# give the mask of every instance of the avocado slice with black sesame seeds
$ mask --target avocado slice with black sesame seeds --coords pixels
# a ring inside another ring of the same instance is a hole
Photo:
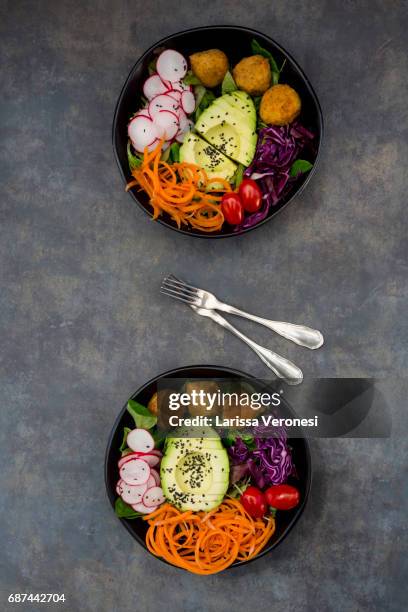
[[[214,436],[199,438],[169,438],[166,447],[166,451],[161,463],[160,475],[162,488],[167,501],[181,510],[208,511],[218,506],[223,500],[229,485],[229,462],[227,453],[215,431]],[[219,441],[219,445],[214,444]]]
[[[193,163],[199,166],[205,170],[208,178],[220,178],[232,182],[235,173],[237,168],[236,164],[222,153],[207,142],[198,135],[188,132],[185,137],[179,151],[179,157],[181,162]],[[211,189],[215,188],[217,184],[212,184]]]
[[[244,91],[235,91],[219,97],[201,114],[195,126],[196,131],[207,141],[229,158],[247,167],[252,161],[254,156],[257,142],[256,125],[256,110],[252,98]]]

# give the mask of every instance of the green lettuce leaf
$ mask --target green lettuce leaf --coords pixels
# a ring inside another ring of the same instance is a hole
[[[236,84],[231,73],[228,70],[222,82],[221,89],[222,95],[235,91],[238,89]]]
[[[128,400],[127,410],[134,420],[136,428],[150,429],[154,427],[157,423],[157,417],[151,413],[149,409],[134,400]]]
[[[306,160],[301,159],[297,159],[292,165],[290,169],[290,176],[292,177],[296,177],[300,174],[302,174],[308,172],[313,166],[313,164]]]
[[[131,506],[127,504],[119,497],[115,501],[115,512],[119,518],[134,519],[144,515],[135,511]]]

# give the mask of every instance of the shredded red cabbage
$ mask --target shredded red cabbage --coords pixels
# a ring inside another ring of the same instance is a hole
[[[271,126],[263,128],[259,131],[257,146],[253,162],[245,171],[244,176],[252,178],[258,182],[263,194],[263,204],[260,210],[246,217],[240,225],[236,226],[235,231],[251,227],[266,218],[272,206],[276,205],[281,197],[287,192],[287,188],[297,179],[290,177],[290,169],[293,163],[298,157],[301,151],[312,146],[315,135],[297,121],[286,126]]]
[[[250,474],[252,480],[257,487],[261,489],[272,485],[281,484],[287,481],[288,477],[295,474],[295,470],[290,449],[287,443],[287,438],[285,430],[281,429],[275,432],[275,437],[264,437],[265,432],[257,432],[263,436],[254,438],[255,450],[250,450],[241,438],[237,438],[233,445],[228,450],[231,462],[233,466],[232,471],[232,483]]]

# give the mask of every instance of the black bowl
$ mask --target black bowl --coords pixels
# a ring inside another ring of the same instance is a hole
[[[323,135],[323,120],[319,101],[307,77],[292,56],[271,38],[255,30],[234,26],[214,26],[190,29],[164,38],[148,49],[134,65],[123,87],[117,103],[114,117],[112,138],[115,157],[124,182],[128,182],[132,179],[127,158],[127,126],[130,118],[137,109],[137,103],[142,91],[143,84],[148,75],[148,66],[154,56],[155,50],[160,47],[174,48],[187,56],[196,51],[212,48],[219,48],[225,51],[232,65],[236,63],[245,56],[251,55],[251,39],[256,38],[262,46],[272,53],[279,66],[286,60],[282,81],[291,85],[299,92],[302,102],[301,122],[316,134],[316,146],[312,161],[314,165],[310,172],[302,176],[297,180],[264,220],[253,227],[234,232],[226,223],[219,232],[207,233],[191,229],[179,229],[169,216],[163,216],[158,219],[159,223],[184,234],[198,237],[218,238],[241,235],[261,225],[272,218],[297,195],[303,190],[315,172]],[[150,217],[152,216],[147,194],[132,189],[128,192],[138,204]]]
[[[301,504],[293,510],[279,513],[276,523],[276,530],[266,547],[254,558],[258,558],[269,552],[282,542],[302,514],[307,501],[311,485],[312,471],[309,445],[306,438],[290,438],[289,442],[292,449],[293,457],[297,472],[296,485],[300,492]],[[146,406],[151,397],[157,390],[158,381],[165,379],[188,378],[197,378],[201,380],[219,378],[244,378],[255,381],[253,377],[239,371],[220,366],[202,366],[198,365],[179,368],[168,371],[150,380],[136,391],[131,398]],[[110,502],[113,508],[117,497],[116,486],[118,478],[118,469],[117,464],[120,457],[119,448],[121,444],[124,427],[134,428],[134,424],[126,409],[126,403],[116,420],[109,438],[105,458],[105,481],[107,492]],[[127,530],[143,548],[147,549],[145,542],[145,536],[147,529],[146,523],[140,519],[119,519]],[[296,416],[293,410],[286,402],[281,401],[282,416],[292,417]],[[249,561],[234,562],[231,567],[242,565]]]

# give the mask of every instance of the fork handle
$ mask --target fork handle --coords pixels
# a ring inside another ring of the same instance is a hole
[[[248,345],[258,356],[279,378],[283,378],[289,384],[295,385],[301,383],[303,379],[303,372],[293,362],[258,344],[245,335],[232,325],[218,313],[212,310],[208,310],[207,316],[235,335]]]
[[[311,349],[317,349],[323,345],[324,339],[320,331],[313,329],[309,327],[285,322],[269,320],[261,317],[256,316],[229,305],[221,302],[217,302],[217,309],[235,315],[243,317],[266,327],[285,338],[301,346]]]

